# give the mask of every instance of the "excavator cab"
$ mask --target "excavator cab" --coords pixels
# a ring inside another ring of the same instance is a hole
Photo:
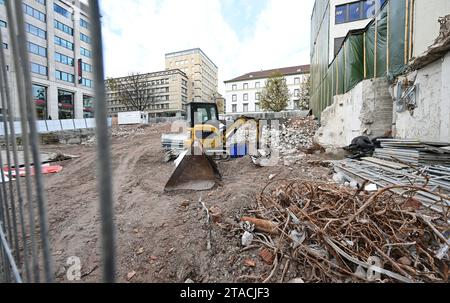
[[[187,121],[189,125],[188,131],[189,135],[184,144],[186,151],[182,153],[175,162],[176,168],[166,185],[164,190],[168,192],[182,190],[195,190],[199,191],[212,189],[221,179],[221,176],[217,166],[213,159],[208,155],[208,151],[216,150],[222,148],[223,140],[220,127],[219,115],[217,105],[213,103],[191,103],[187,105]]]
[[[221,148],[222,144],[222,135],[220,129],[220,125],[218,109],[216,103],[191,103],[187,105],[187,118],[190,128],[188,129],[189,137],[185,144],[185,148],[188,149],[193,146],[194,142],[200,143],[203,148],[207,151],[209,151]]]

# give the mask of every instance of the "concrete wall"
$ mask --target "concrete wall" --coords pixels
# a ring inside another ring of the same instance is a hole
[[[426,51],[433,43],[439,34],[440,26],[438,22],[438,18],[450,14],[450,0],[415,0],[414,21],[414,35],[413,33],[414,44],[413,57],[416,57]]]
[[[360,83],[353,89],[346,94],[333,97],[335,102],[322,113],[322,125],[315,137],[316,142],[324,146],[344,147],[349,145],[354,138],[363,135],[371,137],[381,136],[390,131],[392,127],[392,118],[393,102],[389,92],[389,86],[384,77],[372,80],[365,80]]]
[[[418,71],[414,83],[418,86],[417,101],[417,108],[411,112],[407,111],[400,113],[394,113],[395,122],[394,133],[396,137],[402,138],[417,139],[425,141],[429,141],[450,142],[450,52],[444,58],[433,63]]]

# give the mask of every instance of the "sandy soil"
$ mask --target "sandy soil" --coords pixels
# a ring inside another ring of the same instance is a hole
[[[164,163],[160,143],[160,137],[167,127],[149,127],[142,133],[126,138],[114,138],[112,143],[114,188],[116,220],[117,273],[119,282],[184,282],[187,278],[197,282],[238,282],[243,275],[259,275],[267,273],[271,268],[259,258],[257,249],[242,252],[241,239],[242,233],[238,224],[240,217],[256,203],[256,197],[267,184],[270,175],[277,174],[276,179],[290,178],[327,179],[329,170],[319,165],[315,166],[305,163],[315,157],[309,156],[304,163],[290,168],[283,166],[264,168],[256,167],[248,157],[218,164],[224,177],[221,186],[209,192],[186,192],[175,194],[164,194],[163,188],[174,168],[173,163]],[[80,158],[63,162],[64,169],[61,173],[45,177],[52,250],[56,280],[66,282],[67,259],[72,256],[80,257],[84,282],[99,282],[101,278],[101,242],[100,223],[96,182],[96,146],[58,146],[43,146],[44,151],[61,151],[68,154],[80,155]],[[207,249],[208,229],[205,212],[199,202],[200,198],[209,208],[221,213],[221,224],[212,224],[212,250]],[[256,266],[252,268],[244,267],[244,260],[249,258],[256,260]],[[296,278],[296,273],[294,268],[287,273],[287,278]]]

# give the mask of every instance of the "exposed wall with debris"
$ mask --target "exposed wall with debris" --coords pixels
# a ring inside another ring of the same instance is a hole
[[[315,138],[316,142],[323,146],[343,147],[348,146],[355,137],[365,135],[372,137],[382,136],[391,130],[392,124],[392,116],[393,104],[391,95],[389,93],[389,84],[385,78],[379,78],[371,80],[365,80],[361,82],[349,92],[343,95],[334,96],[334,103],[323,112],[321,121],[322,125]]]
[[[427,141],[450,142],[450,51],[443,58],[428,65],[419,70],[399,79],[399,81],[405,83],[406,80],[410,85],[410,87],[416,86],[416,95],[411,101],[409,106],[401,106],[395,109],[394,117],[395,119],[394,136],[401,138],[412,138]],[[394,95],[398,95],[398,89],[396,85],[394,90]]]
[[[416,57],[427,51],[428,47],[433,44],[434,40],[439,34],[440,30],[440,26],[437,20],[445,15],[450,13],[450,0],[415,0],[414,7],[413,46],[413,57]]]

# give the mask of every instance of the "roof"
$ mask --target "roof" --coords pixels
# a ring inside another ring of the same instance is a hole
[[[301,65],[299,66],[295,66],[275,69],[258,71],[249,73],[227,81],[225,81],[225,83],[234,82],[245,81],[259,79],[269,78],[272,74],[276,72],[280,73],[284,76],[294,75],[301,74],[306,74],[310,72],[310,65]]]
[[[194,49],[189,49],[175,52],[167,53],[165,55],[166,58],[172,57],[181,56],[198,52],[204,56],[208,60],[218,69],[217,65],[203,52],[201,48],[192,48]]]

